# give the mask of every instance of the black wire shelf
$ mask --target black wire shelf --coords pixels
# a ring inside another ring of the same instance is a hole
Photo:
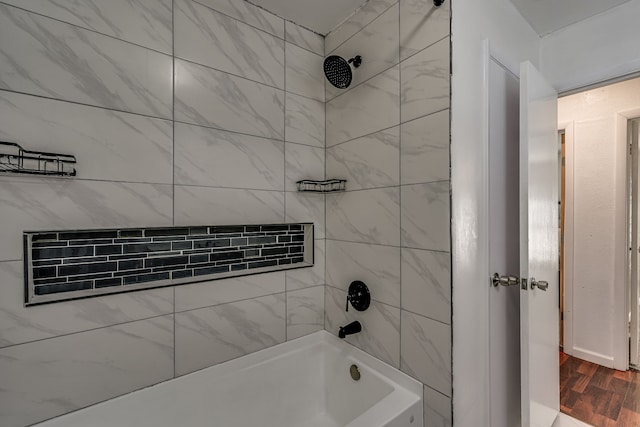
[[[16,143],[10,142],[0,141],[0,173],[26,174],[33,175],[56,176],[76,176],[76,157],[72,155],[26,150]]]
[[[297,187],[299,192],[308,192],[325,193],[342,192],[346,190],[346,180],[342,179],[331,179],[329,180],[320,181],[312,180],[303,180],[297,181]]]

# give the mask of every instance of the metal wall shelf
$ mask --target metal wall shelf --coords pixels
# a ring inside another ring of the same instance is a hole
[[[309,192],[324,193],[341,192],[346,190],[346,180],[342,179],[331,179],[329,180],[321,181],[309,180],[305,180],[297,181],[297,187],[299,192]]]
[[[51,176],[76,176],[75,164],[77,163],[75,156],[71,155],[27,150],[23,149],[19,144],[11,142],[0,141],[0,173],[8,173]]]

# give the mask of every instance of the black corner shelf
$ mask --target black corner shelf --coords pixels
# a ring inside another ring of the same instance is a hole
[[[342,179],[331,179],[329,180],[320,181],[312,180],[302,180],[296,182],[299,193],[300,192],[331,193],[336,192],[342,192],[346,190],[346,180]]]
[[[76,176],[75,164],[77,163],[75,156],[71,155],[27,150],[18,144],[13,142],[0,141],[0,173],[7,173],[37,175],[50,176]]]

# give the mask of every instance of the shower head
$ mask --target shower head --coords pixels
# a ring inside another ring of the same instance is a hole
[[[360,55],[358,55],[348,60],[348,61],[341,57],[336,55],[330,55],[324,61],[324,72],[327,79],[332,85],[340,89],[345,89],[351,84],[352,76],[351,63],[354,68],[358,68],[362,63],[362,59]]]

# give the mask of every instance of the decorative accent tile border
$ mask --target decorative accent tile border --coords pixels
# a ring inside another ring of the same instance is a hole
[[[176,285],[272,271],[313,266],[313,224],[308,223],[286,224],[153,228],[24,232],[25,292],[25,305],[32,305],[158,287]]]

